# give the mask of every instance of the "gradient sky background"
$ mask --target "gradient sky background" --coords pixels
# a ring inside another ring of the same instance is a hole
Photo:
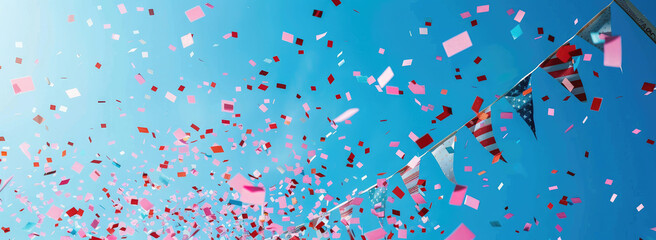
[[[272,221],[286,227],[306,222],[321,194],[309,195],[307,188],[325,189],[327,195],[341,199],[376,182],[379,173],[391,174],[423,151],[407,136],[412,132],[419,136],[429,133],[437,142],[475,115],[470,108],[476,96],[483,97],[485,107],[514,84],[601,10],[610,1],[518,1],[344,1],[337,7],[330,1],[211,1],[212,9],[199,1],[24,1],[0,1],[1,56],[0,61],[0,135],[6,139],[0,145],[7,154],[0,163],[2,184],[12,175],[14,180],[0,193],[0,226],[12,229],[0,235],[2,239],[68,239],[104,238],[110,234],[106,229],[115,223],[134,229],[134,233],[113,233],[117,238],[147,239],[149,232],[172,228],[181,231],[176,240],[196,230],[183,222],[150,218],[140,206],[127,203],[124,196],[145,198],[154,204],[155,215],[162,215],[166,206],[181,211],[202,200],[218,212],[228,203],[217,200],[226,192],[232,193],[221,175],[231,168],[230,175],[263,172],[262,178],[251,181],[267,188],[267,206],[278,212],[278,203],[273,201],[286,192],[285,178],[301,180],[314,169],[325,175],[319,185],[298,184],[293,196],[299,200],[289,222],[272,213]],[[641,89],[644,82],[656,83],[656,46],[616,4],[611,7],[613,34],[622,35],[623,69],[603,67],[603,53],[578,37],[571,42],[593,57],[578,66],[589,101],[583,104],[572,97],[560,84],[539,68],[532,76],[537,139],[505,100],[492,107],[494,134],[508,163],[491,164],[492,157],[465,128],[457,134],[455,173],[460,184],[468,186],[467,194],[481,201],[479,209],[447,204],[454,185],[445,178],[432,155],[422,159],[420,178],[427,180],[426,200],[432,203],[428,223],[409,219],[416,214],[410,196],[387,203],[387,216],[395,209],[402,212],[396,218],[416,233],[407,235],[409,239],[443,239],[462,222],[481,239],[656,239],[654,174],[654,146],[645,142],[656,137],[654,97]],[[376,78],[390,65],[395,75],[388,85],[400,87],[404,95],[388,95],[354,78],[354,70]],[[220,144],[227,152],[211,155],[177,153],[173,133],[177,128],[192,134],[190,147],[209,154],[211,145]],[[472,47],[447,59],[442,42],[466,30],[474,43]],[[216,238],[218,225],[233,229],[232,213],[212,225],[199,216],[196,239]],[[377,219],[369,213],[371,205],[364,194],[363,214],[355,213],[362,223],[353,227],[357,235],[380,228]],[[54,205],[66,211],[73,207],[86,210],[82,218],[62,215],[62,222],[43,216]],[[9,80],[31,75],[36,90],[15,95]],[[656,1],[634,0],[635,4],[652,22],[656,21]],[[328,121],[351,107],[361,111],[334,130]],[[514,41],[509,31],[518,24],[508,10],[527,12],[520,24],[524,34]],[[200,5],[206,16],[192,23],[184,11]],[[159,191],[143,186],[142,171],[156,183],[170,182]],[[305,40],[302,46],[280,40],[283,30]],[[411,79],[426,87],[426,95],[414,95],[407,87]],[[443,105],[453,108],[454,115],[433,124]],[[221,111],[221,100],[235,100],[235,115]],[[272,143],[269,153],[254,153],[260,140]],[[278,172],[276,167],[303,166],[304,173]],[[557,203],[564,196],[581,199],[582,203],[565,206]],[[195,43],[184,49],[179,38],[191,32]],[[592,97],[604,98],[600,111],[590,111]],[[418,34],[427,17],[433,20],[427,36]],[[346,168],[351,151],[362,167]],[[396,186],[407,192],[399,176],[391,179],[390,190]],[[307,163],[308,151],[329,156]],[[64,91],[77,87],[82,96],[70,99]],[[85,166],[79,175],[70,168],[77,161]],[[416,102],[436,106],[434,111],[423,111]],[[114,213],[113,200],[124,205],[122,213]],[[490,12],[476,13],[477,6],[490,4]],[[385,223],[382,228],[398,237],[397,229]],[[18,147],[29,143],[30,160]],[[514,119],[500,119],[500,112],[513,112]],[[322,200],[321,207],[332,208],[338,202]],[[138,132],[136,127],[146,127],[157,136]],[[230,147],[245,136],[246,147]],[[175,103],[164,98],[167,91],[177,96]],[[89,176],[95,169],[102,174],[95,182]],[[122,15],[116,6],[124,2],[128,12]],[[311,16],[314,9],[323,11],[322,19]],[[251,209],[246,212],[257,219],[261,211]],[[147,81],[139,85],[134,75],[141,74]],[[538,40],[537,27],[544,27],[545,35]],[[37,114],[45,119],[41,125],[32,120]],[[98,229],[89,227],[94,218],[100,221]],[[222,38],[233,31],[238,32],[238,38]],[[157,169],[165,161],[170,161],[169,169]],[[94,200],[77,200],[90,192]],[[412,66],[401,66],[404,59],[412,59]],[[293,117],[287,126],[280,115]],[[336,78],[332,85],[326,80],[331,73]],[[268,121],[276,123],[278,128],[270,131]],[[256,89],[261,83],[270,87],[265,91]],[[398,149],[405,153],[405,160],[396,156]],[[526,223],[532,223],[531,231],[522,231]],[[187,96],[195,96],[196,104],[188,103]],[[224,119],[243,127],[221,124]],[[314,36],[326,32],[327,36],[317,41]],[[461,19],[462,12],[470,12],[472,17]],[[455,80],[457,67],[464,79]],[[555,36],[555,42],[546,41],[547,34]],[[498,221],[502,227],[492,227],[490,221]],[[305,117],[304,103],[312,108]],[[207,129],[215,132],[198,139]],[[550,107],[556,111],[554,116],[546,115]],[[47,167],[57,172],[44,176]],[[619,195],[613,204],[609,200],[614,193]],[[277,83],[286,84],[286,89],[275,88]],[[201,197],[192,187],[204,189]],[[335,41],[332,49],[326,46],[328,40]],[[266,63],[276,55],[281,61]],[[200,127],[200,133],[191,128],[191,123]],[[67,185],[59,185],[63,179],[71,179]],[[421,234],[419,223],[429,230]],[[399,147],[390,147],[390,142],[400,142]],[[178,172],[187,172],[187,177],[178,177]],[[257,75],[262,70],[269,72],[267,76]],[[334,211],[330,220],[340,219]],[[334,131],[324,142],[319,139]],[[487,81],[475,80],[485,74]],[[564,211],[566,219],[555,216]],[[203,84],[215,82],[215,88]],[[342,229],[342,239],[349,238]]]

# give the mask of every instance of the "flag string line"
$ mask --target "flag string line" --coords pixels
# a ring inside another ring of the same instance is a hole
[[[540,67],[540,65],[557,53],[558,49],[570,42],[573,39],[584,29],[596,20],[597,20],[601,13],[611,6],[615,0],[613,0],[605,7],[600,11],[590,20],[571,37],[566,41],[562,44],[553,52],[547,57],[539,63],[536,67],[523,77],[507,91],[486,107],[479,112],[483,112],[487,109],[490,108],[501,99],[507,95],[512,89],[524,79],[529,76]],[[453,136],[467,124],[470,120],[464,124],[451,133],[434,145],[421,155],[420,154],[419,158],[423,158],[427,153],[431,152],[441,145],[447,140]],[[350,199],[346,201],[341,203],[323,213],[320,213],[318,218],[322,218],[328,215],[332,212],[349,203]],[[377,184],[373,184],[364,190],[358,192],[356,196],[359,196],[364,194],[377,186]],[[387,177],[384,179],[388,180],[390,179],[402,170],[405,165]],[[305,224],[301,224],[294,227],[297,228]],[[282,235],[289,233],[289,231],[285,231]],[[316,218],[310,221],[313,222]]]

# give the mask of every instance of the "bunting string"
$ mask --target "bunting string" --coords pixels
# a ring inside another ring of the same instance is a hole
[[[489,112],[492,106],[505,97],[519,84],[525,79],[528,78],[547,61],[558,53],[558,50],[567,45],[573,39],[598,19],[599,19],[606,10],[608,10],[613,3],[625,2],[625,0],[613,0],[604,8],[599,12],[581,28],[571,37],[562,44],[546,58],[542,60],[539,64],[504,93],[497,98],[491,103],[479,112],[479,114]],[[414,158],[422,159],[427,154],[433,151],[450,139],[460,130],[468,124],[472,120],[469,120],[455,130],[429,148],[429,149],[419,156]],[[311,221],[311,222],[318,218],[322,218],[329,215],[334,211],[341,208],[351,201],[347,200],[322,213]],[[403,171],[409,165],[405,165],[397,171],[395,171],[385,178],[387,182],[393,177]],[[357,193],[356,196],[363,195],[378,185],[374,184]],[[646,23],[651,24],[646,20],[639,22],[628,12],[627,12],[638,24],[646,22]],[[629,5],[634,8],[634,12],[641,15],[633,5]],[[656,36],[647,34],[656,42]],[[300,224],[293,229],[298,229],[305,224]],[[290,232],[285,230],[282,235],[290,234]],[[654,29],[652,24],[648,26],[648,28]],[[623,3],[625,6],[631,4],[630,3]],[[642,29],[647,33],[648,30]],[[623,5],[619,5],[624,9]],[[273,238],[267,238],[268,240]]]

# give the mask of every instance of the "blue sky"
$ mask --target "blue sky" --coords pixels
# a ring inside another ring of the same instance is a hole
[[[224,194],[234,199],[223,173],[247,175],[258,171],[263,177],[248,180],[265,188],[270,220],[285,227],[307,222],[308,214],[335,206],[339,201],[320,200],[321,195],[341,198],[365,188],[402,167],[413,157],[425,153],[408,136],[412,133],[438,141],[476,115],[470,107],[478,95],[486,106],[504,93],[610,2],[606,1],[344,1],[337,7],[330,1],[136,1],[42,1],[1,1],[0,27],[5,34],[0,40],[0,76],[5,83],[0,89],[1,150],[7,152],[0,163],[2,184],[14,177],[0,195],[0,226],[11,228],[2,239],[80,239],[101,238],[154,239],[152,231],[165,238],[168,228],[178,232],[171,239],[181,239],[197,230],[196,239],[217,239],[217,227],[224,226],[234,236],[242,235],[231,214],[220,215],[228,207]],[[656,138],[656,129],[651,120],[656,102],[641,89],[645,82],[654,83],[656,46],[617,5],[611,6],[613,35],[622,35],[623,69],[603,66],[603,52],[578,37],[570,41],[593,58],[578,67],[589,101],[582,103],[573,98],[559,83],[539,68],[532,76],[537,137],[504,99],[492,106],[493,133],[508,163],[491,164],[492,157],[465,128],[457,133],[454,170],[460,184],[468,186],[467,194],[481,201],[478,209],[448,204],[454,185],[445,178],[431,154],[422,159],[420,177],[426,180],[426,200],[431,203],[428,224],[419,221],[411,197],[399,199],[390,192],[397,186],[408,193],[399,176],[391,178],[389,195],[396,200],[386,204],[386,213],[401,221],[410,239],[443,239],[462,223],[481,239],[656,239],[652,189],[655,146],[646,142]],[[399,87],[403,95],[389,95],[354,77],[354,72],[377,78],[389,65],[395,74],[388,86]],[[365,194],[361,212],[354,213],[361,223],[352,227],[357,236],[381,227]],[[467,30],[474,46],[447,58],[442,42]],[[31,75],[36,90],[15,95],[10,80]],[[173,134],[178,129],[191,134],[190,154],[179,152]],[[52,209],[85,209],[82,217],[63,214],[60,222],[44,215]],[[655,2],[634,0],[634,4],[652,21],[656,21]],[[352,107],[360,111],[336,129],[328,122]],[[279,196],[297,200],[293,213],[285,208],[288,219],[279,214]],[[210,222],[193,204],[210,204],[219,220]],[[190,23],[184,12],[199,5],[206,16]],[[339,226],[342,240],[348,238],[337,212],[332,213],[329,227]],[[146,199],[153,204],[153,218],[144,208],[125,199]],[[425,86],[426,94],[416,96],[407,87],[411,80]],[[180,212],[188,222],[167,219],[166,207]],[[284,31],[304,40],[301,46],[281,40]],[[221,100],[235,101],[235,113],[221,111]],[[444,106],[453,108],[453,116],[434,122]],[[192,32],[194,44],[183,49],[180,37]],[[581,203],[566,206],[558,203],[563,197],[580,198]],[[144,188],[143,172],[162,189]],[[603,98],[600,111],[589,110],[593,97]],[[273,146],[259,155],[255,150],[260,142],[269,142]],[[245,208],[249,217],[258,219],[262,209]],[[418,34],[428,17],[432,23],[426,36]],[[397,237],[397,229],[385,221],[381,228]],[[285,196],[291,178],[299,182],[291,195]],[[70,99],[65,90],[77,88],[82,96]],[[524,33],[514,40],[510,31],[518,25]],[[350,153],[361,166],[347,167]],[[211,153],[210,146],[221,145],[225,153]],[[129,231],[107,232],[116,223]],[[519,10],[527,13],[520,23],[513,19]],[[79,174],[70,168],[77,162],[85,166]],[[500,119],[500,112],[513,112],[513,119]],[[305,174],[321,183],[303,184]],[[29,159],[18,146],[29,143]],[[489,5],[489,12],[476,13],[477,6]],[[418,103],[434,106],[435,110],[423,111]],[[308,163],[308,154],[313,152],[321,156]],[[324,11],[321,18],[311,16],[314,9]],[[146,79],[143,85],[134,80],[138,73]],[[168,91],[177,97],[174,103],[165,97]],[[101,174],[95,182],[89,175],[95,170]],[[124,4],[128,13],[120,14],[118,4]],[[38,115],[45,119],[40,125],[32,119]],[[147,127],[150,133],[139,133],[138,127]],[[411,66],[401,66],[405,59],[412,59]],[[298,175],[286,168],[304,169]],[[488,80],[479,82],[475,78],[483,74]],[[287,125],[280,115],[293,118]],[[530,231],[523,231],[526,222],[532,224]],[[97,230],[90,226],[95,219],[99,222]],[[406,154],[404,160],[397,156],[398,150]],[[547,34],[556,37],[554,42],[547,41]],[[223,36],[237,31],[237,38]],[[545,31],[537,40],[539,26]],[[262,84],[269,87],[264,91],[257,88]],[[308,230],[305,237],[317,237]],[[462,19],[464,11],[473,16]],[[324,175],[320,179],[311,169]],[[159,168],[168,160],[168,168]]]

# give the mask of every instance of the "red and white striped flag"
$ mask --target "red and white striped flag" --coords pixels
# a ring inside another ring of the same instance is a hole
[[[404,183],[410,195],[418,194],[419,192],[419,188],[417,184],[419,179],[419,164],[417,164],[417,165],[413,167],[406,165],[401,171],[401,176]]]
[[[580,49],[576,49],[576,46],[568,43],[562,46],[551,56],[539,66],[543,69],[559,82],[582,102],[587,100],[583,85],[578,72],[574,67],[572,56],[578,56],[582,54]]]
[[[349,225],[349,221],[352,217],[353,209],[354,206],[358,206],[362,203],[363,199],[364,198],[351,198],[351,199],[347,201],[344,205],[339,208],[341,220],[345,225]]]
[[[493,128],[491,124],[491,112],[490,108],[487,108],[484,110],[466,124],[466,127],[468,127],[475,137],[478,142],[490,153],[495,156],[493,163],[495,163],[499,160],[506,161],[501,154],[493,135]]]
[[[355,237],[353,232],[351,231],[350,226],[350,219],[352,218],[353,210],[354,206],[358,206],[362,203],[363,199],[364,198],[352,198],[347,201],[344,205],[339,208],[340,213],[341,221],[346,227],[346,230],[351,240],[355,240]]]

